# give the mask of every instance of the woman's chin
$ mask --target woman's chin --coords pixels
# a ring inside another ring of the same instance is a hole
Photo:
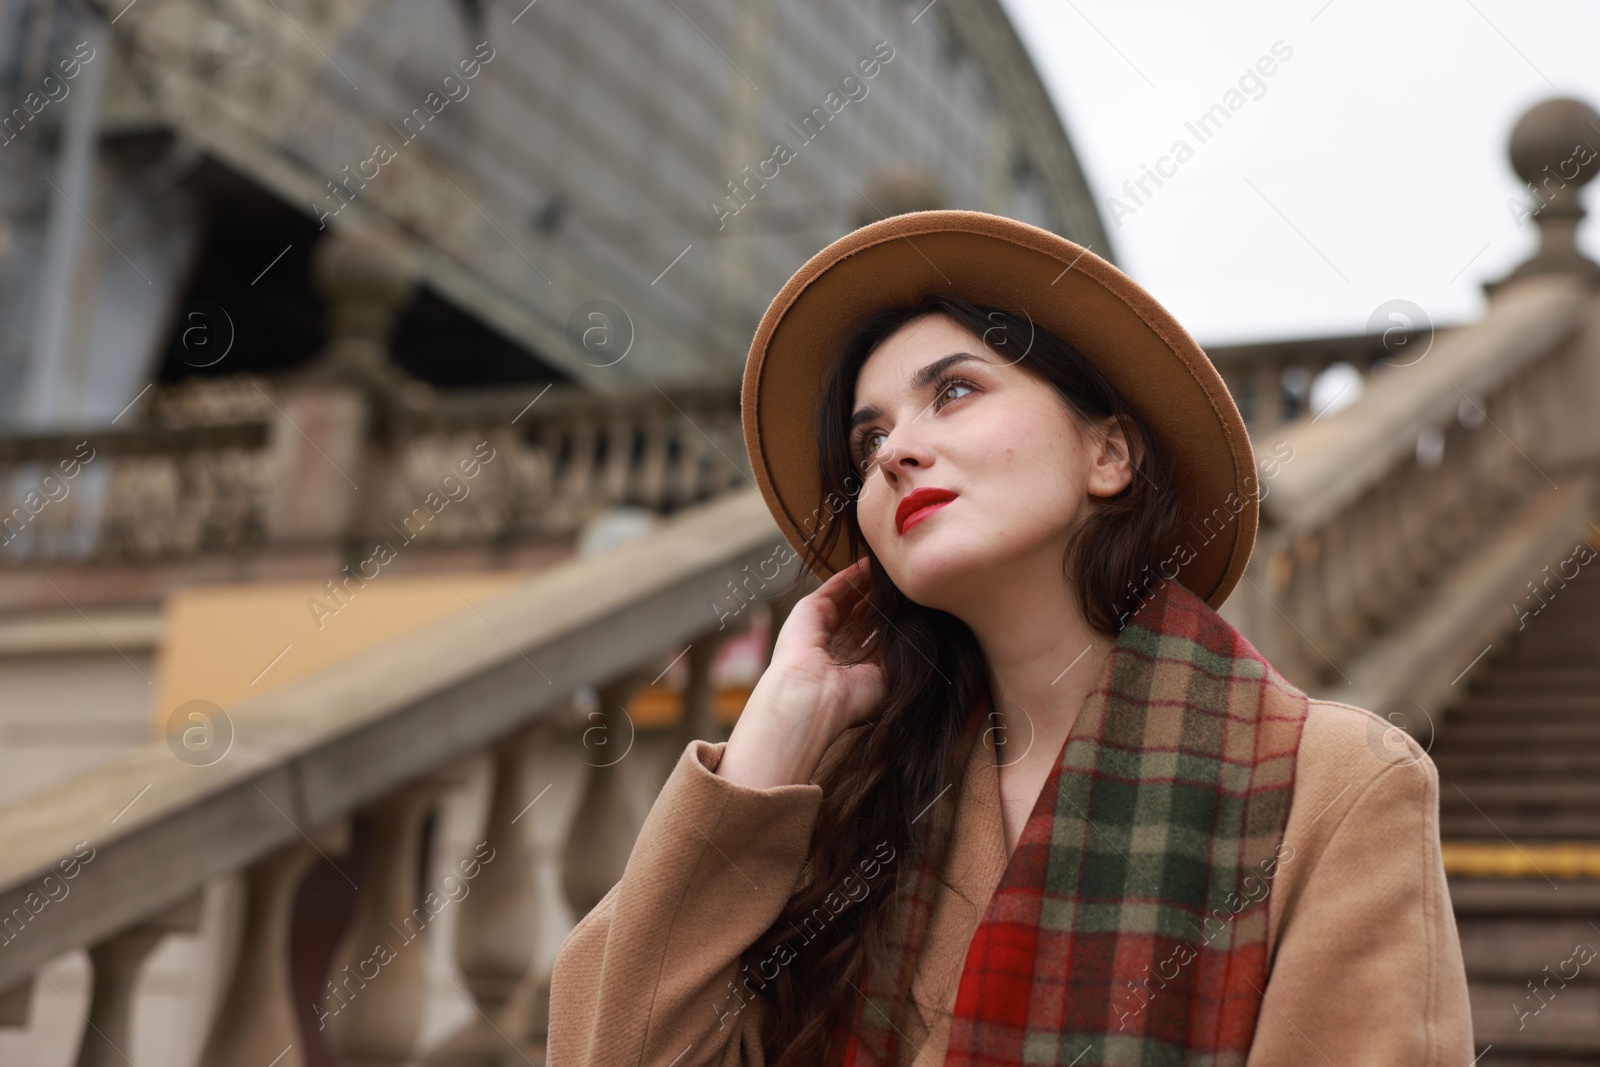
[[[971,595],[976,575],[982,572],[987,562],[979,554],[960,550],[955,546],[921,543],[904,547],[897,558],[883,561],[886,570],[898,589],[911,600],[922,606],[949,611],[950,605]]]

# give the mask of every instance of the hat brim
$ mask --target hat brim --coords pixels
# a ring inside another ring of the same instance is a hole
[[[1184,521],[1168,572],[1215,609],[1221,606],[1245,570],[1257,534],[1259,505],[1253,452],[1244,423],[1221,377],[1198,344],[1148,292],[1103,258],[1059,235],[1013,219],[976,211],[940,210],[899,214],[857,229],[822,249],[794,274],[770,303],[757,329],[743,374],[740,420],[757,483],[785,539],[798,552],[823,529],[835,510],[823,499],[815,424],[822,385],[843,340],[873,311],[940,292],[1017,311],[1073,346],[1095,365],[1150,429],[1172,463]],[[847,538],[839,537],[818,578],[825,578],[852,563]]]

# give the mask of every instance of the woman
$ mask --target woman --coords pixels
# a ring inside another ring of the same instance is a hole
[[[1259,488],[1248,437],[1216,370],[1168,312],[1106,261],[1049,232],[981,212],[935,211],[895,216],[842,237],[805,264],[771,303],[746,365],[742,411],[753,470],[781,531],[823,583],[795,606],[727,743],[691,742],[651,811],[622,878],[561,946],[552,977],[550,1065],[1061,1064],[1466,1064],[1473,1060],[1465,975],[1438,847],[1437,776],[1422,749],[1366,710],[1306,697],[1215,612],[1239,579],[1254,541]]]

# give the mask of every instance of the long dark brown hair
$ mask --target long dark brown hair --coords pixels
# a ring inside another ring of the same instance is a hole
[[[998,355],[1054,387],[1080,429],[1088,432],[1110,415],[1123,427],[1135,472],[1128,486],[1114,496],[1096,499],[1070,536],[1061,567],[1085,619],[1097,631],[1110,637],[1145,594],[1138,579],[1168,553],[1181,521],[1169,464],[1150,431],[1096,368],[1069,344],[1013,311],[934,294],[913,304],[883,308],[866,317],[845,341],[823,386],[816,427],[824,498],[844,503],[807,543],[800,580],[846,536],[853,558],[870,558],[868,605],[842,624],[829,651],[840,666],[873,657],[883,673],[885,702],[866,722],[847,731],[849,752],[818,769],[823,798],[798,888],[770,929],[742,955],[744,988],[768,1001],[763,1047],[769,1067],[805,1067],[838,1063],[844,1050],[836,1038],[855,1016],[860,976],[869,959],[875,972],[887,966],[885,936],[891,904],[919,864],[941,874],[948,841],[935,841],[913,822],[946,788],[959,797],[963,771],[952,758],[957,734],[974,704],[992,691],[986,663],[972,631],[954,615],[913,603],[896,588],[860,533],[855,504],[866,474],[849,455],[848,430],[857,379],[866,360],[891,333],[925,315],[944,314],[970,331]],[[874,629],[879,635],[871,650],[863,647]]]

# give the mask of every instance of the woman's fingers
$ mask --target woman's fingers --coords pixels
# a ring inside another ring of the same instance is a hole
[[[865,606],[871,585],[866,557],[833,575],[816,592],[831,605],[840,624]]]
[[[826,595],[836,603],[854,597],[864,597],[870,588],[870,572],[868,568],[868,559],[864,557],[836,573],[818,591],[828,590]],[[837,583],[829,589],[830,583]]]

